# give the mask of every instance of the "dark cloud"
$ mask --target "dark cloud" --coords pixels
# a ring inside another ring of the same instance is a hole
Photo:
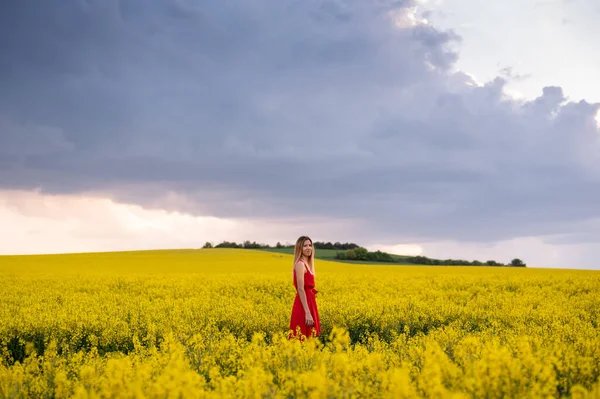
[[[479,87],[465,74],[452,72],[458,54],[452,48],[461,38],[430,26],[396,27],[392,16],[412,1],[366,3],[359,1],[169,2],[139,2],[107,0],[28,5],[22,2],[1,3],[0,16],[0,185],[4,188],[23,188],[64,193],[99,192],[121,201],[215,216],[278,217],[297,214],[355,219],[363,234],[484,240],[571,232],[578,224],[600,216],[596,198],[600,198],[599,134],[593,119],[599,104],[569,102],[560,87],[548,87],[533,101],[521,102],[504,95],[505,80],[499,78]]]

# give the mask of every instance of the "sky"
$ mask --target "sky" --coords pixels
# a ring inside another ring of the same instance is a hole
[[[73,0],[51,5],[3,2],[0,7],[0,254],[52,253],[165,248],[192,248],[225,240],[292,243],[305,233],[317,241],[355,242],[370,249],[432,257],[503,261],[519,258],[532,267],[600,269],[600,56],[596,49],[600,28],[592,23],[600,14],[600,7],[589,0],[476,2],[472,0],[359,0],[162,1]]]

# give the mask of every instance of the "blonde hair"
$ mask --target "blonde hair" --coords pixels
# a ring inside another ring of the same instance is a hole
[[[312,239],[307,236],[302,236],[297,239],[295,246],[294,255],[294,266],[302,257],[303,247],[304,243],[308,240],[313,244]],[[313,245],[313,249],[310,256],[308,260],[309,267],[312,274],[315,275],[314,263],[315,249]]]

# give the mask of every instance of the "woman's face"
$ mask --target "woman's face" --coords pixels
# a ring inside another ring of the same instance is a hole
[[[309,257],[312,255],[313,248],[312,246],[312,242],[309,240],[305,240],[303,244],[303,250],[302,248],[303,254],[304,256]]]

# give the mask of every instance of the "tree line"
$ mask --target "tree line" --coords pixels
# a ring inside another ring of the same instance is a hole
[[[517,258],[512,259],[509,263],[503,263],[488,259],[485,263],[477,260],[470,261],[458,259],[435,259],[422,256],[393,256],[387,253],[379,251],[370,252],[364,248],[357,248],[337,253],[336,259],[343,260],[354,260],[369,261],[388,262],[408,264],[456,266],[499,266],[522,267],[526,267],[526,265],[521,259]]]
[[[336,250],[335,259],[344,260],[382,262],[406,264],[430,265],[471,266],[493,266],[516,267],[526,267],[526,265],[520,258],[515,258],[506,264],[493,260],[488,260],[484,262],[476,260],[471,261],[460,259],[435,259],[420,255],[416,256],[395,256],[385,252],[379,251],[369,251],[355,243],[325,242],[314,241],[313,245],[315,249],[319,249]],[[203,248],[230,248],[253,249],[294,249],[294,244],[282,244],[279,242],[274,246],[247,240],[240,243],[224,241],[214,246],[209,242],[204,243]]]
[[[203,248],[232,248],[255,249],[273,249],[294,248],[294,244],[282,244],[279,242],[274,246],[267,244],[263,244],[247,240],[241,243],[224,241],[214,246],[209,242],[204,243]],[[315,241],[313,245],[315,249],[324,249],[344,251],[360,247],[356,243],[324,242]]]

